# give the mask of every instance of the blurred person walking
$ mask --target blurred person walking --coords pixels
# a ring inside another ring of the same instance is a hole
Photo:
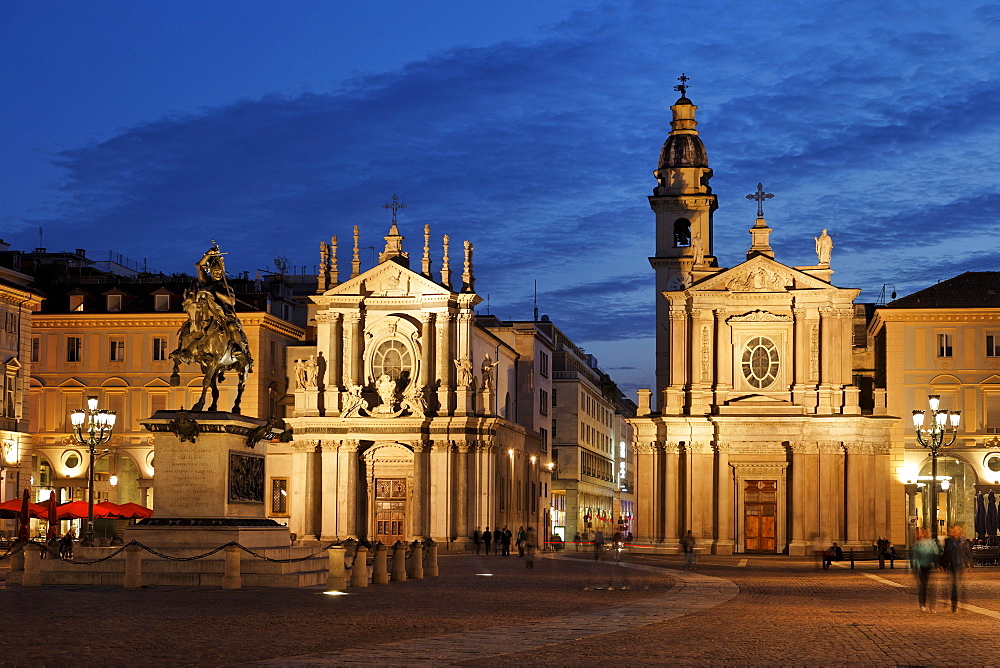
[[[961,526],[956,525],[949,528],[948,535],[945,541],[941,560],[942,566],[949,574],[951,602],[951,612],[957,612],[962,576],[965,569],[971,565],[971,551],[963,538]]]
[[[931,540],[926,529],[918,528],[916,532],[916,542],[911,553],[911,567],[915,569],[918,580],[918,599],[921,611],[928,612],[927,595],[931,572],[938,566],[940,559],[939,549],[935,541]]]

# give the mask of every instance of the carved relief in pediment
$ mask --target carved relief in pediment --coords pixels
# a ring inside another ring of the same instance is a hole
[[[793,282],[789,275],[761,266],[757,266],[740,275],[736,276],[729,280],[726,286],[729,291],[734,292],[767,291],[784,291],[788,285]]]
[[[733,316],[727,319],[728,323],[739,322],[792,322],[792,317],[788,315],[781,315],[761,310],[757,310],[741,315]]]
[[[402,272],[397,272],[390,273],[383,273],[365,281],[365,288],[372,296],[401,296],[409,294],[410,286],[410,282],[409,277]]]

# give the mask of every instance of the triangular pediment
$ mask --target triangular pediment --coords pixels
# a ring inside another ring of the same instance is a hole
[[[758,255],[734,267],[712,275],[693,285],[689,290],[696,291],[763,292],[785,292],[792,289],[836,289],[831,284],[809,275],[801,271],[780,263],[765,255]]]
[[[75,378],[70,378],[65,381],[59,384],[59,387],[70,388],[76,387],[77,388],[84,388],[88,386],[83,383]]]
[[[158,377],[145,384],[145,388],[151,388],[170,387],[169,383]]]
[[[313,299],[318,303],[325,303],[329,297],[344,296],[385,297],[398,297],[432,295],[449,296],[456,293],[394,261],[386,261],[353,278],[330,289]]]

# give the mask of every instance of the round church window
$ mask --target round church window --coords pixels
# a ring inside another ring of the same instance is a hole
[[[412,366],[412,358],[409,348],[400,340],[388,340],[379,345],[374,354],[372,365],[375,379],[385,374],[395,381],[401,377],[410,375]]]
[[[985,461],[986,466],[990,471],[995,472],[1000,472],[1000,453],[992,453],[986,456]]]
[[[765,337],[755,337],[746,344],[742,357],[742,368],[744,376],[750,385],[756,388],[764,388],[769,386],[776,380],[779,367],[779,358],[777,348],[771,340]]]

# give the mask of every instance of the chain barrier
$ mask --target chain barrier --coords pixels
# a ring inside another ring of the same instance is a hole
[[[7,559],[22,551],[27,543],[19,541],[15,541],[8,549],[6,553],[0,556],[0,561]]]
[[[334,541],[325,547],[307,556],[302,557],[281,559],[271,558],[257,553],[249,548],[236,543],[230,543],[248,554],[255,557],[269,562],[278,563],[296,563],[306,561],[315,558],[329,549],[342,543],[339,541]]]

